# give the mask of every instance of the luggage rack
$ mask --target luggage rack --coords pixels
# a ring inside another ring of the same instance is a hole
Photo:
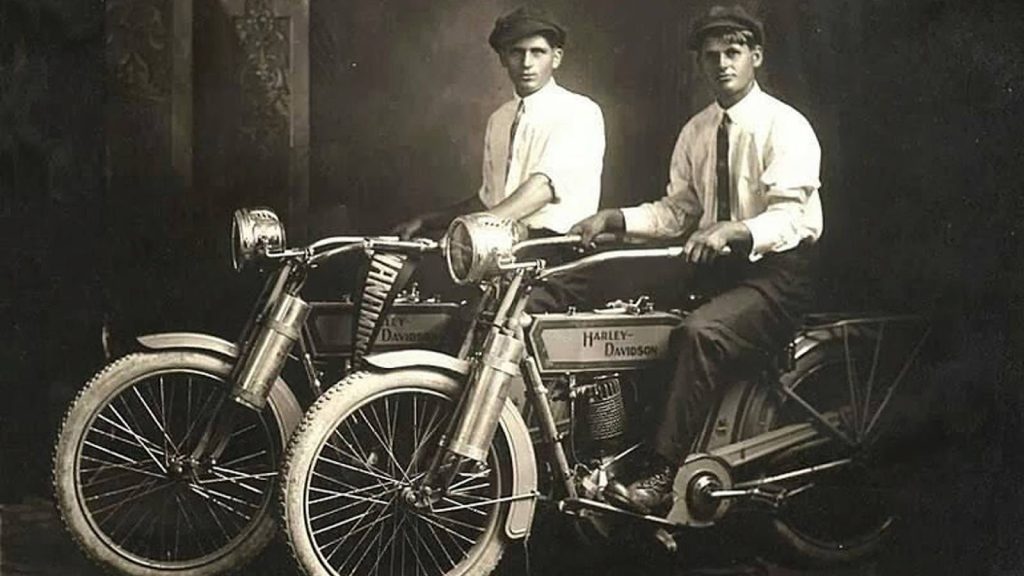
[[[804,316],[804,327],[789,347],[788,362],[790,370],[799,358],[823,346],[841,344],[850,413],[844,415],[846,433],[815,410],[797,391],[799,381],[781,378],[781,393],[802,405],[832,433],[852,445],[867,442],[876,437],[882,417],[897,392],[904,387],[911,369],[917,361],[931,330],[930,323],[923,316],[908,314],[878,314],[821,313]]]

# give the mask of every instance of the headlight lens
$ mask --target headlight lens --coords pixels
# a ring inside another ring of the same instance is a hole
[[[278,250],[284,249],[286,245],[286,238],[284,228],[275,212],[269,208],[261,207],[242,208],[235,211],[232,222],[231,238],[232,250],[232,264],[236,271],[242,270],[248,262],[258,259],[267,249]]]
[[[446,236],[444,252],[450,274],[454,282],[461,284],[475,283],[499,271],[497,265],[502,259],[511,257],[513,245],[526,238],[525,228],[515,221],[496,217],[488,213],[476,213],[456,218],[449,227]]]

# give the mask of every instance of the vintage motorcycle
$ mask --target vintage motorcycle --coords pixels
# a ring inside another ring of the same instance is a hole
[[[537,502],[547,502],[572,519],[589,538],[611,538],[621,529],[643,527],[670,545],[691,531],[721,525],[725,519],[762,519],[748,524],[775,540],[768,552],[782,552],[791,560],[826,564],[860,560],[884,541],[893,524],[893,513],[871,478],[872,455],[890,424],[895,399],[926,338],[927,326],[914,316],[813,315],[786,348],[777,352],[759,376],[725,386],[674,482],[674,503],[667,517],[643,516],[610,505],[601,495],[612,479],[628,480],[640,457],[637,449],[659,382],[654,376],[669,350],[669,336],[686,311],[658,311],[646,299],[613,303],[604,309],[530,315],[524,312],[531,288],[561,274],[615,260],[680,257],[681,246],[613,248],[554,266],[528,256],[532,248],[579,243],[573,236],[526,240],[516,224],[481,214],[457,218],[448,230],[443,249],[453,281],[481,285],[486,303],[470,342],[456,356],[429,350],[402,350],[368,356],[365,365],[321,396],[307,412],[290,443],[281,481],[285,533],[299,565],[310,575],[408,574],[483,575],[493,571],[509,543],[530,534]]]
[[[237,569],[256,556],[275,533],[273,504],[282,449],[302,415],[301,398],[314,398],[372,351],[412,346],[441,349],[460,305],[421,298],[412,290],[403,290],[418,255],[438,249],[432,240],[399,241],[396,237],[329,237],[300,248],[286,249],[284,227],[272,210],[260,208],[237,210],[231,226],[234,268],[257,267],[264,271],[265,285],[237,342],[197,333],[152,334],[138,338],[138,350],[107,365],[83,387],[66,412],[55,447],[53,473],[57,505],[67,529],[87,555],[107,569],[130,575],[186,574],[207,576]],[[351,254],[364,255],[362,289],[352,298],[305,302],[301,290],[317,267],[329,260]],[[286,383],[281,371],[287,364],[296,379]]]

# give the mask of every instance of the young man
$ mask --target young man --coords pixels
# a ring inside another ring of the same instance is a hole
[[[677,363],[653,437],[651,469],[630,485],[612,484],[605,493],[610,500],[641,513],[665,513],[671,505],[672,479],[701,428],[717,388],[790,338],[812,295],[811,263],[815,244],[823,229],[819,192],[820,146],[810,125],[798,111],[760,90],[755,75],[763,60],[763,25],[739,7],[712,7],[694,26],[689,47],[697,53],[700,68],[717,100],[688,121],[680,132],[671,160],[666,197],[631,208],[604,210],[572,227],[588,241],[602,231],[654,237],[687,236],[684,251],[687,261],[697,265],[696,275],[714,279],[710,300],[686,317],[677,335]]]
[[[565,233],[577,221],[598,210],[605,141],[603,115],[598,105],[588,98],[559,86],[553,76],[562,61],[567,32],[546,11],[524,6],[497,19],[489,40],[514,87],[516,97],[498,108],[489,118],[485,137],[481,186],[477,194],[452,206],[417,217],[396,226],[395,231],[404,238],[417,234],[424,228],[443,228],[457,215],[486,210],[496,215],[521,221],[535,234]],[[578,298],[584,287],[578,278],[553,287],[548,294],[535,297],[530,308],[553,309]]]

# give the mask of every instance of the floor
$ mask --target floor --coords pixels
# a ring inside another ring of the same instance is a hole
[[[921,521],[909,524],[889,549],[871,563],[840,569],[797,571],[767,564],[754,558],[740,559],[720,552],[736,550],[719,542],[686,542],[682,554],[667,557],[654,545],[628,553],[623,550],[602,551],[601,558],[586,550],[552,547],[550,542],[565,542],[542,533],[535,533],[526,552],[520,544],[509,550],[499,572],[499,576],[582,574],[597,576],[826,576],[896,576],[946,574],[950,575],[993,574],[1008,576],[1024,572],[979,566],[978,561],[985,549],[983,539],[964,538],[965,534],[976,534],[977,523],[985,524],[985,518],[950,517],[951,506],[935,506],[935,494],[918,491]],[[100,576],[100,572],[86,561],[64,532],[50,501],[41,497],[30,497],[19,503],[0,506],[0,576]],[[299,576],[279,545],[275,545],[243,572],[248,576]],[[955,484],[941,484],[947,489],[958,490]],[[706,554],[717,547],[718,553]]]
[[[570,553],[553,561],[550,550],[544,550],[543,542],[530,542],[531,552],[525,555],[521,546],[509,550],[498,573],[503,576],[526,575],[536,576],[567,573],[586,574],[647,576],[657,574],[677,574],[681,576],[807,576],[822,574],[833,574],[845,576],[873,576],[877,574],[874,563],[840,571],[818,572],[795,572],[755,561],[740,563],[725,562],[713,567],[688,565],[679,559],[661,556],[657,550],[639,551],[632,554],[611,554],[597,567],[584,556]],[[102,576],[102,572],[89,563],[66,535],[49,500],[34,496],[18,504],[0,505],[0,576]],[[243,572],[248,576],[299,576],[279,545],[275,545]],[[527,556],[531,567],[527,571]]]

